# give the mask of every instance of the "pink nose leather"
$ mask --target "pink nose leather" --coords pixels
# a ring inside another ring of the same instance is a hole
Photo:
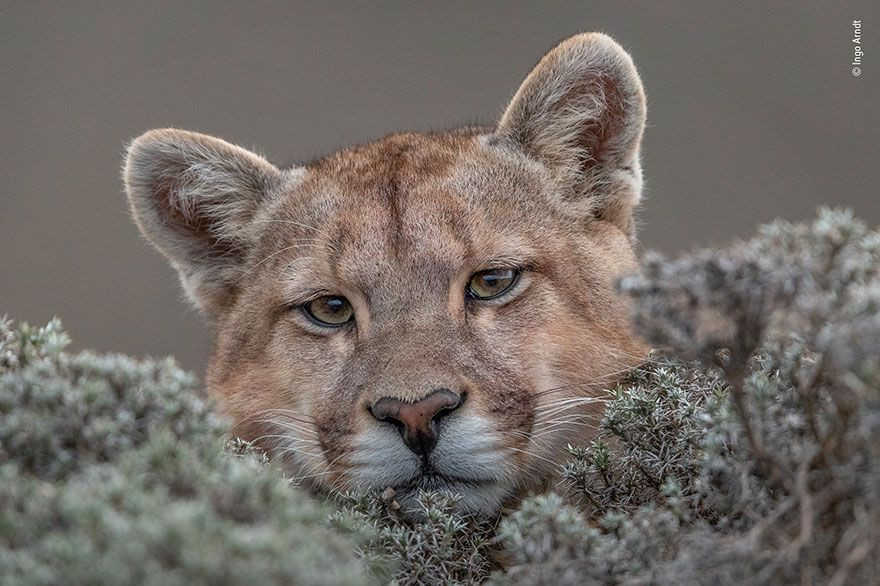
[[[379,400],[371,407],[371,412],[376,419],[393,423],[400,429],[405,444],[414,452],[421,455],[427,455],[436,444],[437,436],[435,421],[459,407],[461,403],[461,396],[447,389],[440,389],[412,404],[396,398],[386,397]]]

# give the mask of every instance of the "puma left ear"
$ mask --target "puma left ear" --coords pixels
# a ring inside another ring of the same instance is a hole
[[[646,118],[645,97],[641,81],[630,56],[611,37],[598,33],[586,33],[569,38],[546,54],[521,85],[504,114],[496,131],[497,139],[517,147],[547,167],[560,191],[566,209],[577,215],[591,215],[614,223],[629,234],[633,231],[632,210],[640,200],[642,184],[639,149]]]
[[[142,232],[170,261],[179,273],[182,285],[196,305],[216,317],[234,297],[250,242],[249,228],[253,218],[282,178],[282,172],[258,155],[214,137],[176,129],[152,130],[135,139],[128,149],[123,175],[130,206],[135,220]]]

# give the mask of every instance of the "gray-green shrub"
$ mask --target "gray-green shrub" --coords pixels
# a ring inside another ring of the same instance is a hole
[[[756,238],[721,251],[702,251],[672,261],[649,254],[639,274],[623,279],[620,289],[634,299],[636,325],[648,339],[679,363],[656,361],[615,391],[603,423],[600,443],[574,452],[565,474],[578,509],[534,500],[502,523],[499,534],[517,562],[496,579],[521,583],[870,584],[880,575],[880,237],[846,212],[823,211],[811,225],[780,222],[762,228]]]
[[[117,355],[69,354],[62,350],[68,341],[57,320],[38,330],[22,325],[17,331],[5,320],[0,321],[0,584],[356,584],[370,582],[349,541],[326,527],[327,511],[303,492],[290,486],[276,470],[254,454],[237,455],[223,451],[225,426],[196,394],[194,378],[178,369],[172,361],[137,361]]]
[[[812,224],[773,223],[751,240],[723,250],[704,250],[672,260],[646,254],[640,273],[621,280],[620,290],[633,298],[636,327],[658,348],[655,354],[610,391],[598,438],[589,446],[558,446],[572,456],[560,475],[561,491],[525,499],[497,524],[458,513],[450,495],[423,494],[414,520],[403,517],[392,493],[338,495],[330,524],[352,540],[330,532],[324,507],[288,484],[274,466],[240,442],[222,450],[223,426],[197,394],[194,380],[169,362],[135,361],[125,357],[64,353],[67,338],[56,321],[41,330],[0,323],[0,579],[5,583],[355,583],[392,580],[398,584],[476,583],[567,584],[871,584],[880,574],[880,236],[846,213],[823,210]]]

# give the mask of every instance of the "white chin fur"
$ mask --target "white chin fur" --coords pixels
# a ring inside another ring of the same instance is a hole
[[[444,421],[440,430],[438,442],[429,459],[436,476],[422,476],[423,467],[421,459],[404,445],[399,433],[389,425],[373,426],[360,437],[355,448],[349,473],[356,487],[363,489],[393,487],[396,492],[396,498],[405,511],[416,509],[415,498],[420,490],[443,492],[460,496],[459,507],[464,512],[489,515],[497,514],[503,500],[513,492],[512,472],[496,442],[492,427],[487,420],[476,415],[457,414]]]

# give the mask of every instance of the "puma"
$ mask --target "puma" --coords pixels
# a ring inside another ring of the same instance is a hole
[[[640,145],[646,118],[644,89],[630,56],[608,36],[591,32],[569,38],[550,51],[527,76],[496,126],[435,133],[401,133],[335,153],[311,164],[280,169],[262,157],[217,138],[177,129],[152,130],[132,141],[123,175],[133,216],[141,231],[175,266],[185,291],[213,324],[217,344],[206,375],[207,389],[233,423],[233,433],[262,446],[302,483],[318,491],[392,487],[405,507],[421,489],[460,493],[463,510],[491,514],[525,491],[541,489],[566,459],[565,445],[586,443],[594,436],[606,389],[646,356],[646,345],[629,329],[627,304],[615,293],[615,279],[636,267],[633,212],[641,197]]]

